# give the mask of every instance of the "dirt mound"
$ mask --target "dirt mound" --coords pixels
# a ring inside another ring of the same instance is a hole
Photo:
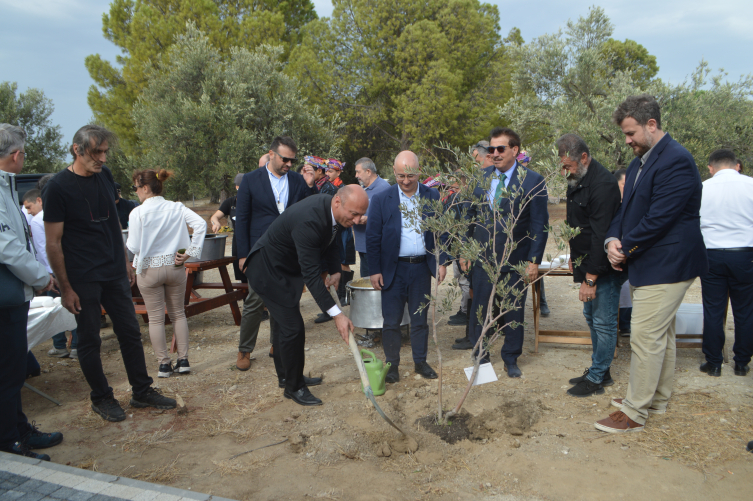
[[[476,416],[471,415],[464,409],[447,424],[438,424],[434,414],[419,419],[415,422],[423,429],[438,436],[447,443],[454,444],[460,440],[467,439],[481,441],[506,433],[515,436],[521,436],[539,421],[543,405],[539,400],[512,399],[504,402],[492,410],[487,410]]]
[[[505,433],[515,436],[521,436],[540,420],[543,406],[539,400],[511,399],[504,402],[494,409],[485,411],[469,420],[468,426],[471,440],[479,440],[488,439],[500,434]]]

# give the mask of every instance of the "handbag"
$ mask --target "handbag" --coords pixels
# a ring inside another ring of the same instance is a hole
[[[5,264],[0,263],[0,308],[7,308],[20,306],[26,302],[24,288],[24,284],[16,275],[11,272]]]

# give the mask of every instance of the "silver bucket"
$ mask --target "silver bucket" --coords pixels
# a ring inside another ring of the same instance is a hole
[[[201,254],[199,258],[192,257],[187,260],[187,262],[209,261],[220,259],[225,257],[225,250],[227,234],[207,234],[204,241]],[[194,278],[194,284],[203,284],[203,272],[198,272]]]
[[[354,281],[350,281],[346,286],[350,295],[350,306],[349,317],[355,327],[365,329],[383,329],[383,321],[381,299],[381,291],[376,290],[371,287],[356,286],[352,285]],[[409,325],[410,321],[408,306],[406,304],[402,321],[401,326]]]

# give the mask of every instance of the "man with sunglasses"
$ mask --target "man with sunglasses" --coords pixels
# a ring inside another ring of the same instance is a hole
[[[522,351],[524,330],[523,325],[526,294],[526,282],[535,280],[538,276],[538,266],[542,260],[548,235],[545,231],[548,221],[547,203],[548,199],[545,180],[541,175],[517,163],[521,142],[517,133],[508,128],[497,127],[491,130],[489,152],[494,165],[483,170],[485,178],[490,179],[489,191],[477,186],[473,197],[489,203],[470,205],[468,217],[477,222],[471,230],[473,238],[482,244],[487,244],[485,260],[491,260],[493,251],[497,253],[496,262],[502,266],[500,279],[522,293],[517,300],[513,297],[507,299],[514,302],[515,309],[506,313],[500,319],[497,325],[502,325],[505,339],[500,352],[508,377],[519,378],[522,374],[516,362]],[[491,283],[482,263],[478,262],[472,269],[471,281],[474,293],[470,315],[469,338],[475,347],[481,333],[482,325],[478,324],[477,313],[481,308],[481,319],[485,318],[490,297],[495,291],[496,284]],[[502,223],[510,217],[517,219],[511,235],[517,245],[509,255],[507,264],[501,262],[505,246],[509,244],[508,236]],[[526,278],[519,275],[512,266],[527,263]],[[461,269],[467,270],[470,263],[461,259]],[[492,211],[496,206],[497,212],[496,218]]]
[[[88,125],[76,131],[70,151],[74,159],[74,163],[53,177],[43,189],[43,197],[47,255],[59,285],[63,306],[77,317],[78,355],[82,371],[91,389],[92,409],[104,419],[114,422],[127,419],[105,376],[100,355],[100,323],[101,307],[105,308],[113,323],[113,329],[118,341],[129,382],[132,388],[131,407],[155,407],[159,409],[171,409],[176,407],[176,401],[163,396],[151,386],[153,381],[147,372],[140,330],[132,302],[131,286],[135,283],[134,270],[127,260],[114,198],[114,182],[111,172],[104,165],[110,145],[116,137],[104,127]]]
[[[239,186],[236,202],[235,236],[239,261],[239,268],[243,271],[246,258],[251,249],[271,225],[287,208],[310,195],[316,194],[314,170],[305,166],[300,174],[294,171],[297,161],[297,145],[290,136],[278,136],[273,139],[268,155],[268,161],[257,169],[244,175]],[[259,329],[264,313],[264,305],[260,296],[249,286],[248,294],[244,302],[236,367],[244,372],[251,367],[251,354],[255,348]],[[284,375],[277,373],[282,387],[284,387]],[[274,328],[274,320],[270,317],[270,333]],[[308,381],[309,385],[319,384]]]

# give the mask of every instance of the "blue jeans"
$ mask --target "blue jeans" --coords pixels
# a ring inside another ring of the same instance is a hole
[[[600,384],[603,380],[606,371],[610,368],[617,342],[619,299],[621,286],[627,278],[626,273],[610,273],[598,278],[596,282],[596,292],[595,297],[592,301],[584,302],[583,313],[590,329],[593,349],[592,358],[592,363],[586,378],[593,383]]]
[[[399,365],[402,338],[400,327],[407,301],[410,317],[410,336],[413,359],[415,363],[426,361],[428,346],[428,336],[429,332],[427,321],[428,308],[424,308],[420,313],[416,313],[422,303],[426,302],[425,295],[431,293],[431,274],[426,263],[409,263],[398,261],[395,275],[389,287],[382,290],[381,295],[383,321],[382,340],[386,362],[390,362],[394,366]]]

